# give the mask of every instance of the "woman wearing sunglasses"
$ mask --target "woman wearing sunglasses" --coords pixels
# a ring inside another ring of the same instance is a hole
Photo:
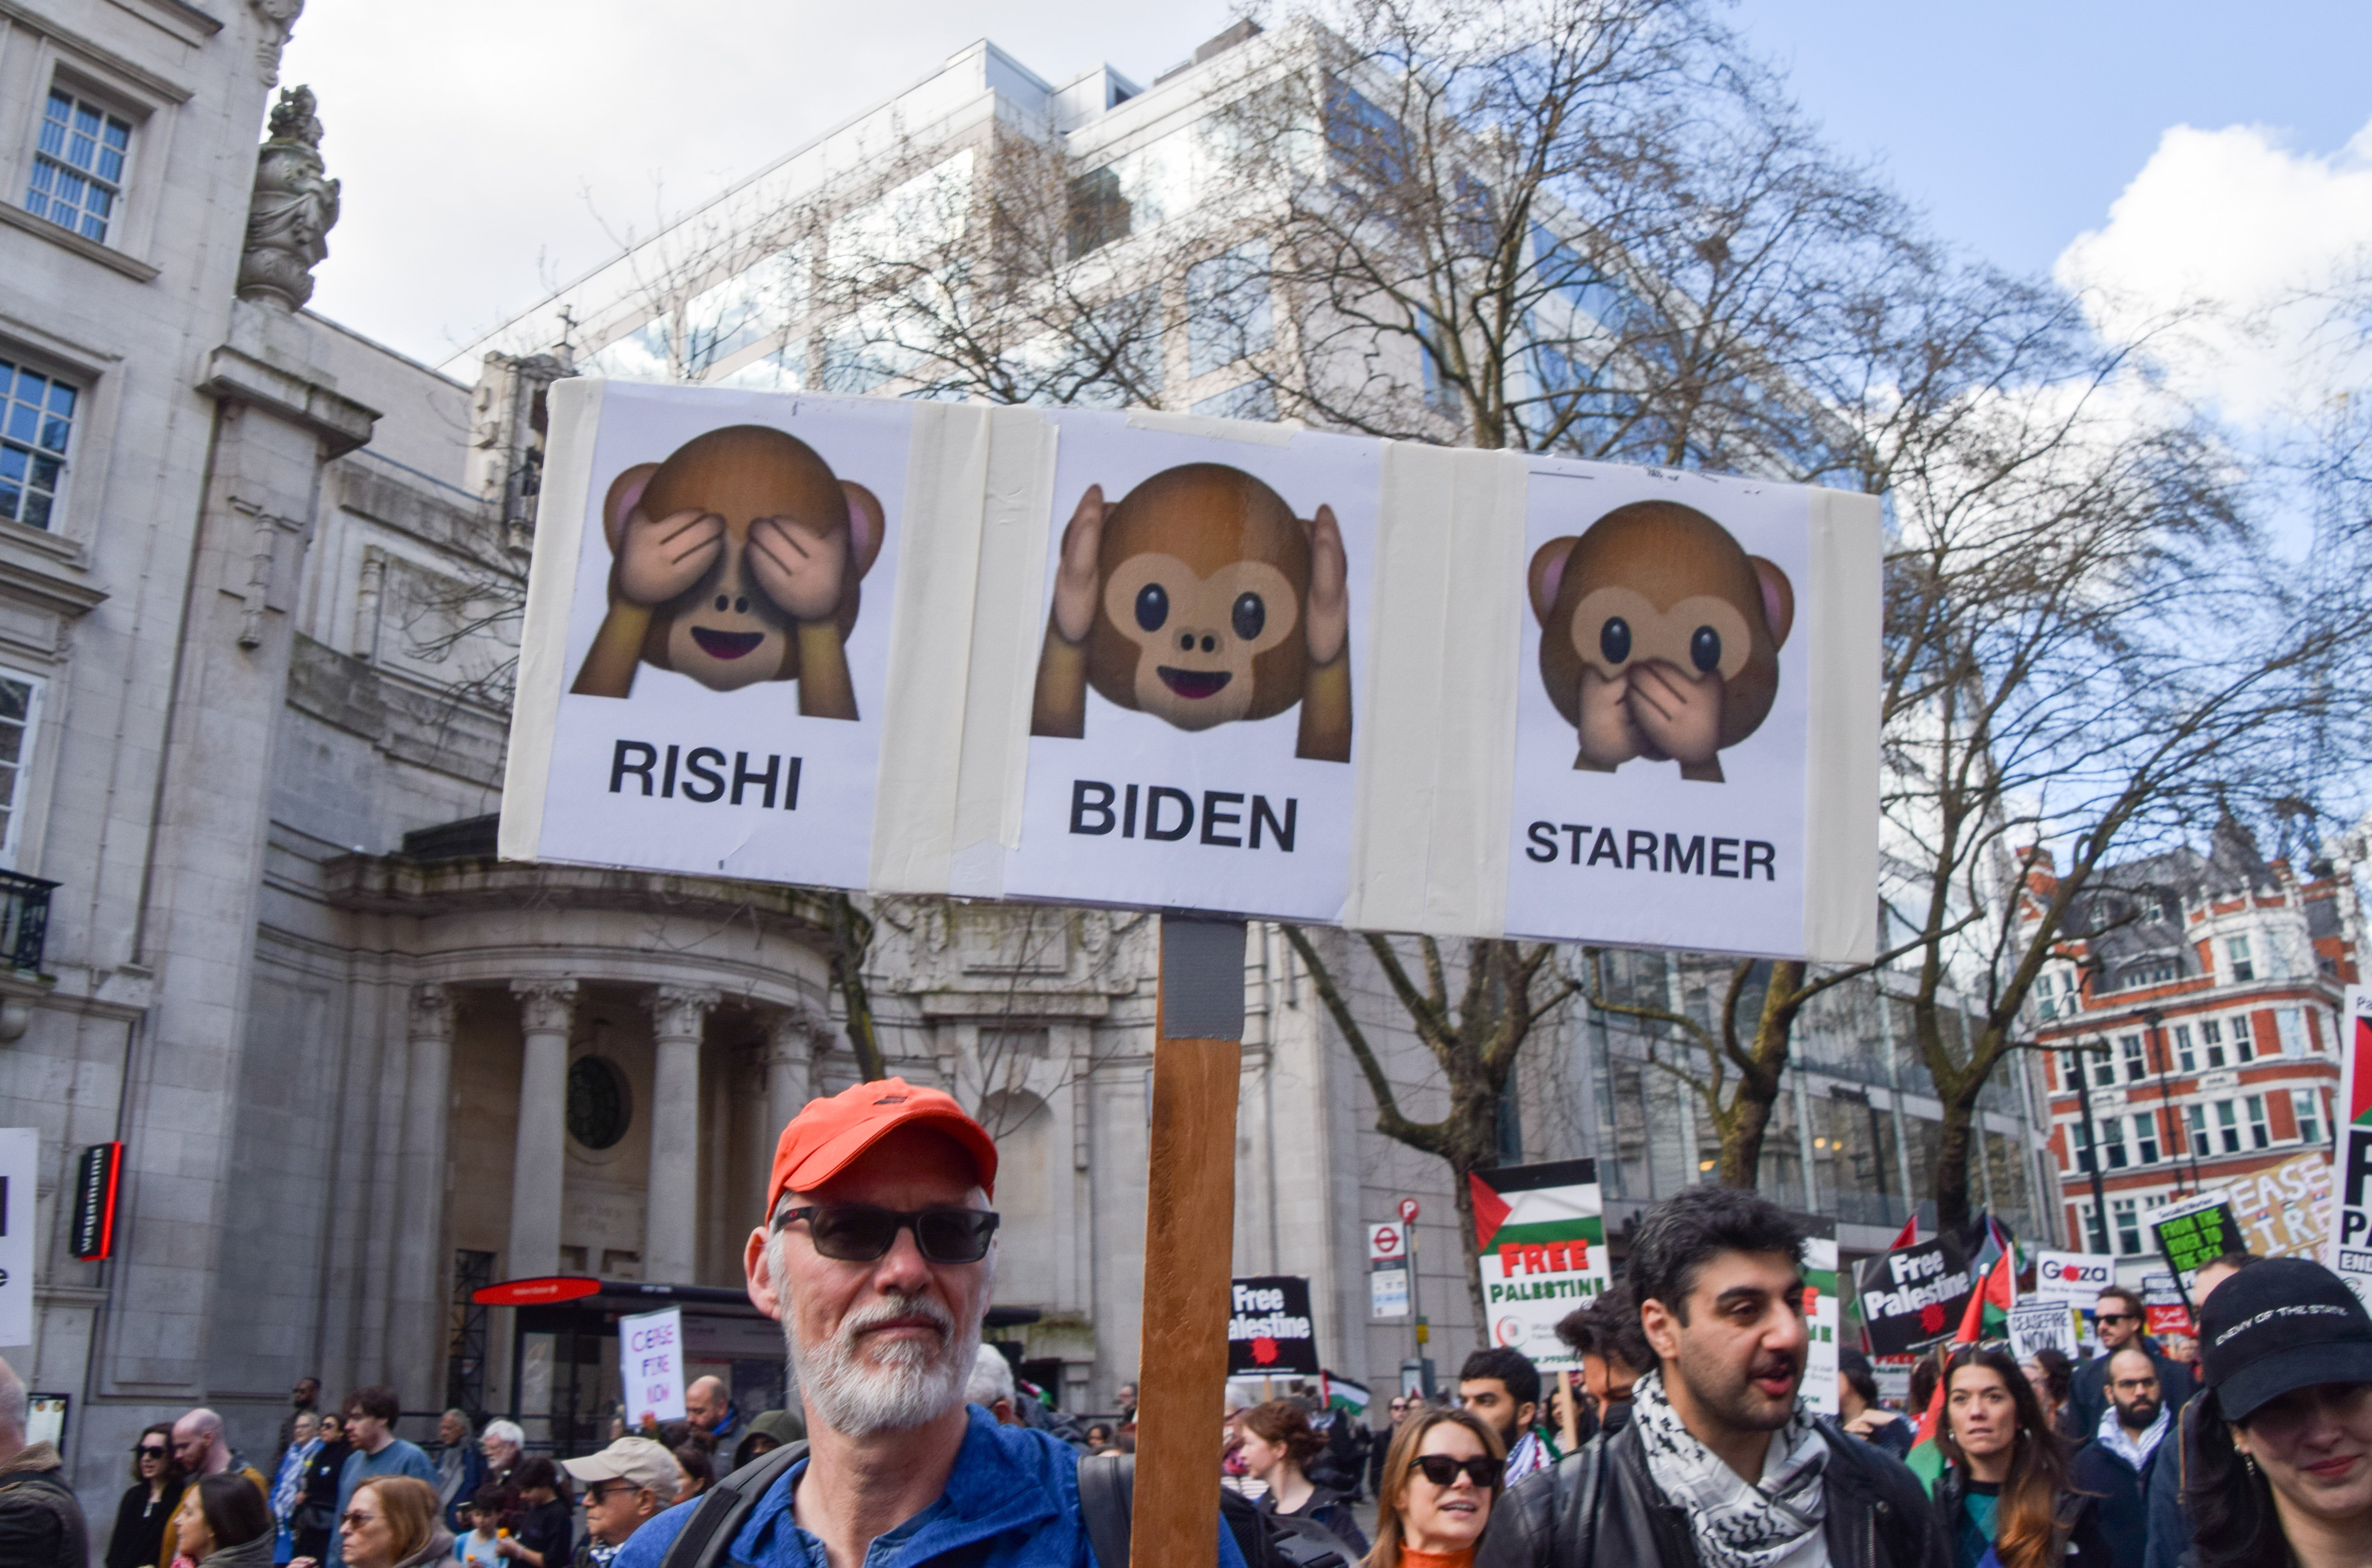
[[[426,1482],[411,1476],[385,1475],[363,1479],[352,1494],[339,1527],[343,1561],[347,1568],[427,1568],[454,1558],[456,1538],[442,1525],[436,1491]],[[288,1568],[320,1568],[312,1559],[299,1558]]]
[[[133,1450],[133,1484],[122,1497],[105,1560],[106,1568],[146,1568],[157,1560],[167,1522],[172,1517],[180,1499],[182,1480],[172,1457],[169,1422],[146,1427]]]
[[[1471,1568],[1477,1546],[1504,1485],[1505,1453],[1495,1432],[1482,1420],[1462,1410],[1419,1407],[1394,1432],[1378,1486],[1378,1536],[1361,1568]]]

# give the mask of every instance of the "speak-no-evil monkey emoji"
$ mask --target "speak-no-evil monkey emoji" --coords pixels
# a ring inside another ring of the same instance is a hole
[[[613,556],[607,614],[571,691],[594,696],[626,698],[641,663],[683,674],[715,691],[729,691],[766,680],[798,680],[801,714],[851,720],[859,717],[843,647],[860,609],[860,582],[879,553],[886,526],[881,505],[868,489],[837,478],[824,459],[803,441],[772,427],[741,424],[696,436],[663,461],[631,466],[611,483],[603,506],[604,529]]]
[[[1549,696],[1579,735],[1577,770],[1610,772],[1630,760],[1677,761],[1686,781],[1724,782],[1718,752],[1751,736],[1771,711],[1780,680],[1777,650],[1788,635],[1794,613],[1793,587],[1778,565],[1745,552],[1711,517],[1677,503],[1646,500],[1608,512],[1578,538],[1553,539],[1533,556],[1529,596],[1543,628],[1539,659]]]
[[[1347,566],[1340,528],[1329,505],[1304,522],[1268,484],[1231,466],[1199,463],[1171,468],[1143,481],[1117,504],[1106,504],[1100,485],[1087,488],[1064,532],[1035,693],[1031,734],[1043,737],[1083,738],[1087,686],[1119,707],[1148,713],[1184,731],[1202,731],[1229,721],[1269,718],[1300,703],[1297,757],[1347,762],[1352,731]]]

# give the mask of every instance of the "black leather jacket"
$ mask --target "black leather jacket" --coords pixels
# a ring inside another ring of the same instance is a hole
[[[1649,1476],[1637,1428],[1628,1424],[1617,1432],[1593,1440],[1552,1469],[1528,1478],[1506,1494],[1494,1510],[1475,1561],[1481,1568],[1700,1568],[1683,1509],[1667,1500]],[[1949,1550],[1924,1487],[1902,1463],[1822,1418],[1818,1423],[1831,1450],[1822,1476],[1826,1498],[1825,1532],[1831,1568],[1952,1568]]]

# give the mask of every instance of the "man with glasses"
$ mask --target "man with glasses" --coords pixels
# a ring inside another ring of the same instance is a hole
[[[618,1439],[593,1456],[563,1461],[563,1467],[583,1485],[587,1534],[576,1549],[573,1568],[606,1568],[643,1525],[673,1504],[682,1473],[673,1455],[660,1443],[633,1435]]]
[[[2161,1403],[2176,1409],[2189,1400],[2195,1387],[2190,1370],[2164,1354],[2156,1342],[2145,1333],[2144,1306],[2139,1296],[2124,1287],[2112,1285],[2099,1293],[2093,1321],[2101,1353],[2076,1370],[2072,1378],[2070,1397],[2063,1419],[2063,1434],[2078,1442],[2094,1437],[2110,1407],[2107,1388],[2109,1362],[2120,1351],[2129,1346],[2138,1346],[2154,1365],[2159,1383]]]
[[[998,1155],[987,1132],[947,1094],[890,1077],[812,1101],[783,1130],[772,1170],[764,1221],[745,1242],[745,1275],[751,1302],[782,1323],[808,1420],[808,1442],[789,1446],[750,1496],[725,1485],[661,1515],[630,1539],[614,1568],[683,1568],[728,1561],[753,1568],[914,1568],[941,1562],[995,1568],[1087,1561],[1074,1450],[1042,1430],[1003,1426],[964,1400],[990,1298],[998,1217],[990,1208]],[[1223,1529],[1216,1559],[1223,1568],[1241,1568],[1241,1554]]]
[[[2093,1437],[2075,1454],[2069,1474],[2076,1492],[2098,1497],[2098,1518],[2110,1552],[2110,1568],[2143,1568],[2147,1533],[2146,1497],[2169,1423],[2155,1366],[2138,1344],[2130,1342],[2110,1355],[2108,1388],[2112,1405]]]

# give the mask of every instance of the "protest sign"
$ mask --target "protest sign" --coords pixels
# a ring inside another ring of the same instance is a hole
[[[1945,1234],[1928,1241],[1862,1260],[1854,1267],[1861,1316],[1872,1355],[1911,1354],[1947,1337],[1960,1324],[1976,1283],[1970,1275],[1964,1247],[1959,1237]]]
[[[2367,1191],[2367,1179],[2372,1179],[2372,989],[2356,987],[2347,990],[2343,1024],[2343,1054],[2334,1177],[2336,1191],[2332,1221],[2326,1240],[2325,1260],[2372,1307],[2372,1191]]]
[[[1321,1369],[1316,1347],[1308,1278],[1290,1276],[1260,1276],[1236,1279],[1231,1282],[1227,1372],[1229,1376],[1318,1375]]]
[[[2115,1259],[2113,1255],[2041,1250],[2036,1254],[2035,1296],[2073,1303],[2089,1310],[2100,1291],[2116,1283]]]
[[[2274,1167],[2238,1179],[2223,1190],[2240,1225],[2241,1245],[2259,1257],[2299,1256],[2320,1259],[2330,1228],[2332,1191],[2331,1159],[2327,1153],[2318,1150],[2295,1156]]]
[[[2073,1359],[2078,1356],[2077,1309],[2067,1301],[2038,1298],[2017,1303],[2009,1309],[2007,1330],[2016,1359],[2028,1360],[2038,1348],[2056,1348]]]
[[[2227,1194],[2219,1191],[2170,1202],[2151,1213],[2148,1222],[2154,1246],[2180,1284],[2184,1298],[2190,1297],[2199,1267],[2239,1247],[2242,1233]]]
[[[1593,1160],[1583,1159],[1488,1169],[1470,1175],[1483,1297],[1492,1343],[1519,1350],[1543,1371],[1579,1370],[1579,1358],[1554,1334],[1555,1324],[1574,1310],[1588,1305],[1608,1284],[1601,1195]]]
[[[1834,1219],[1798,1215],[1808,1233],[1803,1268],[1806,1287],[1804,1307],[1808,1340],[1802,1389],[1803,1400],[1817,1412],[1833,1417],[1843,1415],[1838,1394],[1838,1332],[1840,1304],[1837,1292],[1839,1259]]]
[[[33,1342],[35,1272],[35,1209],[37,1191],[39,1132],[33,1128],[0,1128],[0,1346],[24,1346]]]
[[[646,1418],[663,1422],[686,1420],[683,1335],[680,1309],[669,1308],[645,1314],[622,1316],[619,1319],[621,1373],[625,1393],[624,1408],[630,1425],[641,1424]]]
[[[1878,527],[1875,499],[1830,491],[1138,412],[1045,411],[569,378],[555,385],[504,797],[503,856],[834,888],[1257,914],[1378,930],[1658,943],[1833,959],[1867,958],[1875,946]],[[1641,681],[1665,692],[1650,734],[1627,718]]]
[[[2172,1273],[2155,1272],[2144,1275],[2142,1283],[2145,1331],[2153,1337],[2168,1335],[2189,1335],[2195,1332],[2185,1289]]]
[[[1371,1318],[1380,1320],[1404,1318],[1411,1315],[1411,1265],[1404,1225],[1381,1221],[1368,1226],[1368,1249],[1371,1308]]]

